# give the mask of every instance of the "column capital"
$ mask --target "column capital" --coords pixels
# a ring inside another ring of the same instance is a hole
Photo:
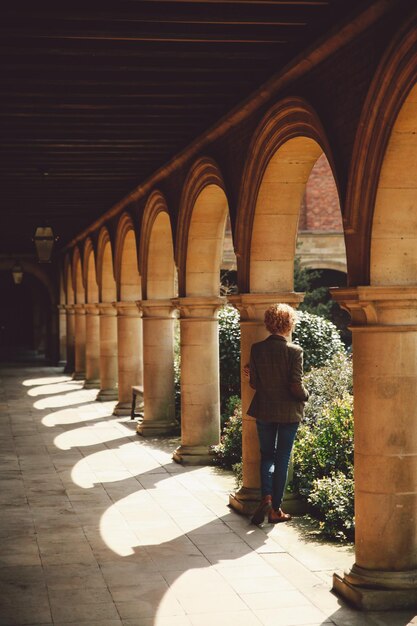
[[[144,318],[164,319],[171,319],[175,317],[177,308],[171,299],[151,299],[149,300],[143,300],[136,303],[139,310],[142,311]]]
[[[85,315],[86,311],[85,307],[85,303],[78,303],[73,305],[74,307],[74,311],[76,315]]]
[[[102,316],[115,317],[117,316],[117,312],[115,308],[111,302],[101,302],[97,304],[99,310],[99,314]]]
[[[217,311],[227,303],[226,298],[221,296],[196,296],[190,297],[177,298],[172,300],[172,305],[179,309],[181,318],[209,319],[212,320],[217,319]]]
[[[340,306],[349,312],[352,320],[351,331],[367,330],[384,331],[390,330],[395,331],[417,331],[417,286],[398,286],[361,286],[349,288],[334,288],[330,289],[332,297]]]
[[[57,306],[57,310],[58,309],[60,313],[65,313],[66,311],[66,306],[68,305],[62,304],[58,304]]]
[[[117,312],[117,316],[122,317],[135,317],[137,318],[142,316],[139,310],[135,301],[119,301],[111,303]]]
[[[277,303],[285,303],[295,308],[304,300],[304,293],[290,292],[279,292],[277,293],[252,293],[232,295],[227,297],[227,301],[239,311],[241,316],[241,321],[250,320],[258,320],[263,322],[265,310],[271,305]]]
[[[87,303],[83,306],[85,306],[86,314],[89,315],[99,315],[99,312],[98,303]]]
[[[75,314],[75,305],[73,304],[68,304],[64,305],[67,314]]]

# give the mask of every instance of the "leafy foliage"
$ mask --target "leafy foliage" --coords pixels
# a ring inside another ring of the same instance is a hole
[[[304,368],[307,373],[312,367],[320,367],[326,363],[333,355],[344,351],[344,347],[340,337],[339,331],[333,323],[319,316],[305,312],[299,310],[297,324],[294,330],[292,339],[294,343],[298,344],[304,349]]]
[[[304,375],[304,383],[309,391],[310,395],[309,401],[306,403],[303,423],[308,424],[315,425],[318,418],[322,414],[326,407],[330,406],[334,400],[341,399],[352,394],[352,363],[350,357],[343,352],[338,352],[330,358],[326,364],[319,368],[314,368]]]
[[[322,272],[319,270],[312,270],[301,267],[300,258],[296,257],[294,261],[294,290],[298,292],[304,292],[305,296],[303,301],[300,305],[299,310],[318,315],[330,320],[332,316],[332,311],[335,305],[330,299],[328,288],[324,286],[314,288],[312,284],[321,277]]]
[[[213,447],[213,451],[215,452],[218,464],[223,467],[231,469],[235,464],[239,464],[242,459],[242,416],[241,403],[235,408],[233,413],[226,422],[223,431],[220,444]]]
[[[308,495],[311,491],[314,480],[328,476],[336,470],[348,475],[353,467],[353,416],[352,399],[349,395],[341,400],[335,400],[330,406],[325,408],[320,416],[316,419],[315,424],[301,424],[298,432],[298,436],[294,448],[294,481],[301,495]]]
[[[236,396],[240,395],[240,319],[238,311],[233,306],[225,306],[220,309],[218,318],[219,320],[219,349],[220,371],[220,391],[222,412],[225,410],[226,404],[230,396]]]
[[[319,527],[324,534],[332,539],[353,541],[354,537],[354,481],[352,475],[345,475],[342,471],[333,472],[328,476],[314,481],[312,490],[308,499],[312,506],[315,513],[319,519]]]

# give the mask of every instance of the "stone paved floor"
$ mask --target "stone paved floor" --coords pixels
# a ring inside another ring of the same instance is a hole
[[[350,549],[321,544],[311,539],[303,519],[275,527],[255,528],[227,507],[228,493],[234,487],[231,475],[214,468],[184,468],[172,462],[170,453],[177,443],[174,439],[146,440],[136,437],[134,423],[111,415],[114,403],[95,403],[96,390],[82,390],[82,383],[71,380],[57,368],[0,368],[0,490],[1,506],[0,529],[0,625],[174,626],[314,626],[334,623],[339,626],[404,626],[417,621],[411,613],[374,613],[365,615],[348,608],[329,592],[332,571],[346,567],[353,561]]]

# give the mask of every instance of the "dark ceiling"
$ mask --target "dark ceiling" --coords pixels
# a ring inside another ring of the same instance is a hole
[[[53,227],[63,245],[121,198],[273,74],[360,3],[354,0],[208,0],[202,1],[114,0],[110,3],[76,2],[46,5],[35,3],[28,9],[3,8],[0,27],[2,68],[1,73],[0,216],[0,253],[32,252],[31,238],[36,226],[46,221]]]

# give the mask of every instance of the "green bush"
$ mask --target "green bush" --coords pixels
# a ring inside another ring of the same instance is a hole
[[[240,463],[242,459],[242,415],[241,404],[235,408],[234,412],[226,422],[223,431],[220,444],[213,447],[213,451],[215,452],[217,463],[223,467],[232,469],[234,465]]]
[[[228,305],[221,308],[218,315],[219,323],[219,350],[220,372],[220,385],[221,413],[225,411],[227,402],[230,396],[240,396],[240,317],[238,311],[233,307]]]
[[[294,447],[294,484],[300,494],[308,497],[312,490],[314,481],[329,475],[335,471],[341,471],[346,475],[350,475],[353,465],[353,404],[351,396],[346,396],[341,400],[337,399],[318,416],[314,424],[304,423],[300,425],[297,438]]]
[[[225,402],[225,408],[221,416],[221,427],[222,432],[226,423],[233,414],[235,413],[236,409],[241,410],[241,399],[239,395],[231,395]]]
[[[297,316],[298,320],[292,336],[292,341],[302,347],[304,351],[304,369],[307,373],[312,367],[320,367],[326,363],[332,356],[338,353],[344,352],[344,347],[339,332],[333,323],[319,316],[298,310]]]
[[[343,352],[339,352],[332,356],[324,366],[310,370],[304,377],[304,383],[309,391],[310,395],[309,401],[305,404],[304,424],[315,424],[318,418],[323,412],[325,408],[332,404],[335,399],[341,399],[352,394],[352,363],[350,357]]]
[[[324,534],[332,539],[353,541],[354,537],[354,482],[352,474],[346,475],[342,472],[333,472],[328,476],[320,479],[316,479],[313,483],[313,488],[308,498],[308,500],[313,507],[315,514],[319,519],[319,527]]]

